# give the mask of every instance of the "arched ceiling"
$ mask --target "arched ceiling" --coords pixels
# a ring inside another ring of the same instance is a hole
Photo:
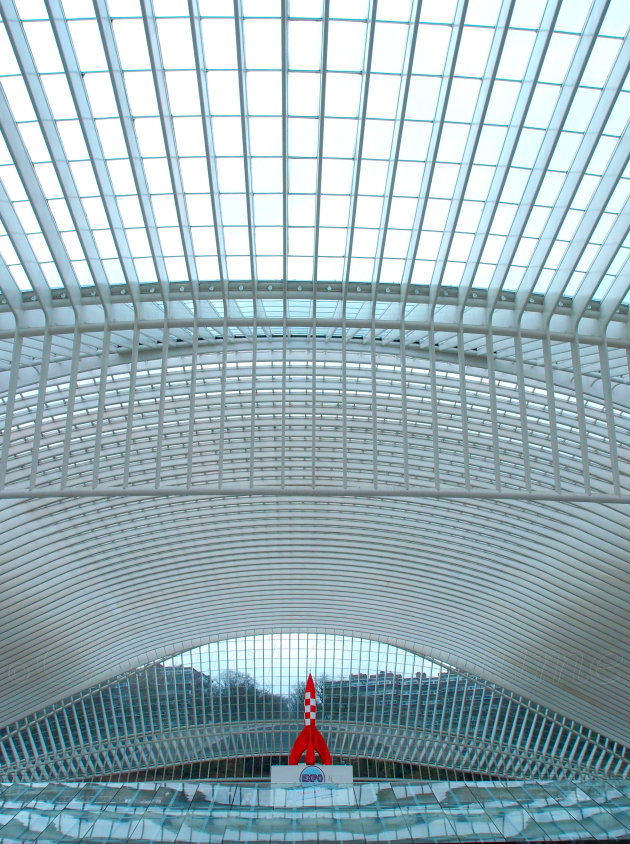
[[[627,690],[630,490],[630,360],[627,136],[628,4],[622,0],[515,2],[271,2],[17,2],[0,0],[0,413],[0,585],[1,724],[186,643],[276,628],[341,630],[398,641],[488,678],[623,742],[630,741]]]
[[[315,381],[307,347],[266,345],[260,341],[253,366],[252,351],[222,352],[200,354],[193,385],[191,355],[115,365],[102,382],[100,370],[49,382],[44,407],[37,390],[20,392],[16,398],[2,518],[3,658],[10,678],[3,696],[3,720],[10,720],[144,660],[153,652],[166,653],[186,641],[273,628],[340,630],[409,643],[420,651],[446,658],[621,740],[627,740],[629,703],[622,677],[628,651],[628,411],[614,405],[620,493],[615,494],[604,399],[592,394],[580,406],[572,389],[526,378],[522,408],[518,377],[505,373],[491,382],[486,369],[456,365],[407,354],[403,406],[399,349],[388,354],[345,348],[345,365],[333,343],[316,360]],[[551,399],[556,413],[556,439],[552,444],[547,407]],[[29,491],[27,482],[34,465],[36,484]]]

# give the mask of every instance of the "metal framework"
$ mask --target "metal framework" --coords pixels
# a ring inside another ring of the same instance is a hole
[[[307,664],[316,668],[320,721],[332,754],[338,757],[365,757],[508,778],[575,778],[629,775],[630,759],[627,748],[553,712],[472,675],[382,643],[341,636],[275,634],[216,642],[129,672],[13,724],[0,733],[1,777],[28,780],[55,780],[94,777],[229,758],[288,754],[300,722],[301,685],[295,682]]]
[[[183,646],[263,629],[339,631],[400,642],[479,676],[624,744],[630,742],[628,525],[630,518],[630,336],[628,83],[630,10],[626,0],[421,0],[336,2],[131,0],[0,2],[0,725]]]

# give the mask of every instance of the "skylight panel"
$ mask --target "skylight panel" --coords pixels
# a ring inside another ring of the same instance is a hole
[[[135,70],[148,70],[151,66],[146,37],[142,20],[133,18],[118,18],[113,20],[113,27],[119,59],[122,69],[126,71]]]
[[[11,266],[19,263],[19,258],[8,235],[7,235],[5,227],[0,222],[0,255],[7,265]]]
[[[305,195],[293,194],[288,197],[289,225],[294,226],[313,226],[315,221],[315,196]]]
[[[346,237],[346,232],[345,228],[331,228],[321,227],[319,231],[319,254],[326,256],[341,256],[345,253]]]
[[[290,72],[288,80],[288,114],[299,116],[315,116],[319,114],[320,91],[320,79],[318,74]],[[340,74],[328,74],[329,86],[327,93],[326,111],[329,115],[338,113],[343,115],[352,110],[352,106],[347,112],[344,108],[346,97],[338,93],[346,81],[356,83],[357,90],[361,82],[353,77]],[[264,85],[264,79],[266,75],[260,74]],[[335,110],[335,102],[339,103]]]
[[[328,157],[347,158],[352,158],[354,155],[358,125],[358,121],[345,119],[330,118],[326,118],[324,122],[324,156]]]
[[[348,221],[349,209],[349,197],[332,195],[322,195],[320,206],[320,226],[346,226]]]
[[[88,20],[75,20],[67,22],[72,40],[73,47],[79,67],[83,73],[93,71],[107,71],[107,63],[98,26],[94,19]]]
[[[254,197],[254,214],[256,222],[258,226],[278,226],[282,224],[283,212],[283,200],[281,195],[277,194],[256,194]]]
[[[108,160],[108,170],[114,191],[118,195],[127,195],[135,193],[135,185],[131,168],[128,159]]]
[[[317,155],[318,133],[318,125],[317,121],[313,119],[289,117],[288,121],[289,155],[295,158],[303,158],[314,157]]]
[[[247,76],[247,100],[249,113],[253,115],[282,115],[282,78],[279,72],[248,71]],[[312,75],[299,74],[302,76],[307,76],[312,79]]]
[[[354,118],[358,116],[361,96],[361,89],[362,81],[360,75],[328,71],[327,76],[326,99],[325,108],[327,117]],[[317,114],[319,107],[318,101],[319,97],[319,77],[312,74],[300,74],[300,76],[310,80],[307,85],[312,91],[311,95],[315,102],[315,109],[313,113]],[[388,106],[381,110],[381,114],[369,114],[369,116],[394,116],[384,112],[393,110]],[[374,76],[371,80],[370,84],[380,77]],[[380,110],[376,104],[375,111]],[[380,83],[376,81],[377,88]]]
[[[328,30],[328,41],[327,68],[332,71],[351,71],[358,72],[363,70],[364,64],[365,43],[367,31],[367,25],[361,22],[338,20],[330,20]]]
[[[470,123],[473,118],[480,89],[480,81],[475,79],[455,78],[452,83],[449,95],[446,116],[446,121]]]
[[[207,79],[208,93],[211,111],[212,115],[236,115],[240,114],[240,105],[238,75],[236,71],[211,71],[207,73]]]
[[[445,123],[442,132],[436,159],[441,162],[461,162],[464,153],[469,132],[469,128],[467,124],[449,123]]]
[[[551,36],[539,75],[539,82],[546,83],[563,84],[565,80],[579,40],[578,36],[556,30]]]
[[[112,259],[117,257],[117,251],[115,243],[110,231],[108,230],[98,230],[94,232],[94,237],[101,259]]]
[[[445,227],[448,214],[450,207],[450,202],[445,199],[437,199],[429,198],[426,203],[424,219],[424,228],[428,230],[441,231]]]
[[[510,28],[506,36],[497,72],[497,79],[522,81],[525,77],[525,73],[532,54],[535,40],[535,32]],[[544,81],[557,81],[548,79]]]
[[[105,158],[112,159],[118,158],[122,159],[127,157],[127,152],[124,135],[119,119],[98,119],[95,123],[103,153]]]
[[[389,226],[396,228],[412,228],[416,207],[416,201],[408,198],[400,197],[393,197],[391,201],[389,215]]]
[[[139,71],[124,73],[125,87],[131,110],[136,118],[143,117],[157,116],[159,112],[151,71]],[[105,115],[98,114],[98,100],[104,94],[108,94],[107,88],[112,89],[106,76],[87,76],[87,82],[94,116],[110,116],[110,111]],[[118,113],[112,91],[111,97],[114,109],[113,114]]]
[[[542,205],[534,205],[527,220],[523,233],[527,237],[540,237],[549,218],[550,209]]]
[[[412,72],[418,75],[441,75],[444,69],[451,33],[450,27],[428,24],[420,24],[418,30],[417,41]]]
[[[228,255],[227,260],[228,275],[231,280],[242,280],[251,277],[251,267],[250,258],[245,256],[241,257],[237,256]],[[239,300],[239,305],[243,311],[243,305],[247,311],[247,305],[246,300]],[[249,306],[250,310],[249,316],[252,317],[251,301]]]
[[[224,230],[225,247],[228,254],[239,255],[247,255],[249,252],[249,237],[247,227],[227,226]]]
[[[328,159],[323,159],[322,168],[322,192],[329,193],[350,194],[354,171],[354,162],[350,160]]]
[[[385,258],[397,259],[401,255],[405,255],[409,245],[410,229],[396,229],[390,228],[387,234],[383,253]],[[397,266],[395,271],[398,272]]]
[[[489,54],[494,32],[493,28],[465,25],[463,30],[454,71],[455,76],[470,77],[483,77]],[[467,20],[470,24],[470,12],[476,8],[474,4],[469,7]]]
[[[310,227],[289,227],[289,251],[292,256],[308,256],[312,254],[314,246],[314,228]]]
[[[151,193],[161,194],[165,194],[172,191],[170,175],[166,158],[156,158],[144,159],[143,166],[149,189]]]
[[[314,262],[312,257],[303,257],[290,254],[288,258],[287,267],[288,279],[298,281],[311,279],[313,274],[313,266]]]
[[[246,198],[244,194],[222,194],[220,198],[223,222],[225,226],[243,226],[247,225],[247,209]]]
[[[257,225],[255,231],[256,244],[258,253],[266,256],[281,255],[283,250],[283,229],[278,226],[265,226]]]
[[[63,287],[63,283],[56,265],[52,262],[41,262],[41,269],[50,287],[54,289]]]
[[[423,162],[427,160],[428,151],[431,134],[431,125],[427,123],[412,122],[406,121],[403,127],[399,153],[399,160],[418,161]]]
[[[241,120],[239,118],[231,117],[218,117],[212,119],[212,126],[215,151],[216,155],[221,156],[243,156]]]
[[[102,200],[98,197],[87,197],[82,199],[82,204],[87,216],[89,224],[93,229],[106,228],[109,224]]]
[[[160,52],[163,66],[165,70],[178,69],[195,69],[195,64],[191,30],[189,20],[169,17],[158,19],[157,26],[160,44]]]
[[[250,133],[249,138],[251,154],[257,156],[280,156],[282,153],[282,123],[280,117],[251,117],[249,120],[249,127]]]
[[[173,117],[173,124],[178,155],[184,157],[199,156],[203,156],[205,152],[205,147],[203,129],[202,123],[200,117]]]
[[[162,195],[152,196],[151,203],[156,222],[158,226],[175,226],[178,222],[175,202],[171,194],[167,193]]]
[[[216,255],[216,241],[214,229],[209,226],[191,226],[191,232],[193,245],[196,255],[201,256]]]
[[[462,261],[467,261],[474,238],[472,234],[466,233],[458,233],[453,236],[449,253],[449,260],[457,262]]]
[[[142,117],[136,119],[134,123],[135,133],[141,153],[144,158],[161,157],[165,157],[166,153],[159,117]]]
[[[354,233],[353,244],[353,256],[373,257],[376,252],[379,230],[375,228],[370,229],[366,228],[356,228]]]
[[[281,39],[280,20],[253,18],[245,20],[243,25],[245,48],[245,64],[248,69],[276,69],[279,63],[278,59],[281,54]]]
[[[132,228],[142,226],[144,222],[140,202],[136,196],[119,196],[117,199],[117,205],[123,221],[124,226]]]
[[[343,274],[344,262],[343,258],[320,257],[317,262],[317,269],[318,279],[324,281],[338,281],[342,279]]]
[[[388,75],[380,73],[373,73],[370,80],[369,94],[367,104],[367,118],[395,118],[400,87],[400,77],[395,75]],[[349,78],[358,81],[356,77],[350,76]]]
[[[205,157],[189,157],[179,159],[179,163],[183,186],[185,193],[197,193],[208,194],[210,190],[207,162]]]
[[[141,282],[157,282],[157,275],[153,258],[146,257],[142,258],[134,258],[133,262],[137,275]],[[107,262],[103,261],[104,264],[107,271]]]
[[[521,88],[519,83],[511,81],[496,80],[492,87],[485,119],[487,125],[493,124],[506,126],[511,123],[514,110]]]
[[[18,123],[29,121],[36,121],[37,117],[33,108],[26,86],[21,78],[17,76],[3,76],[0,81],[14,119]]]
[[[19,202],[14,202],[13,205],[15,212],[19,219],[24,231],[26,234],[35,233],[41,233],[40,225],[34,213],[30,203],[27,201],[21,201]]]
[[[68,83],[64,74],[53,74],[42,77],[42,82],[51,111],[56,120],[76,119],[77,115]]]
[[[52,28],[48,20],[24,21],[23,25],[29,44],[32,55],[39,73],[56,73],[63,72],[64,68],[58,51]]]
[[[167,70],[165,74],[167,86],[170,110],[172,115],[179,116],[200,115],[200,108],[196,72],[189,70]],[[153,113],[157,113],[157,102]],[[150,78],[147,82],[152,85]],[[152,90],[151,94],[155,96]]]
[[[457,230],[465,232],[476,232],[478,228],[481,216],[484,207],[483,202],[464,200],[461,205],[460,212],[457,221]]]
[[[383,120],[367,119],[365,123],[363,143],[363,155],[366,158],[383,159],[388,159],[392,148],[394,121],[388,120]]]
[[[20,201],[28,199],[22,182],[20,178],[16,167],[11,162],[0,166],[0,179],[11,201]],[[7,160],[10,161],[10,158],[7,150]]]
[[[52,163],[35,164],[35,171],[44,195],[48,199],[57,199],[63,197],[63,192]]]
[[[216,257],[210,256],[197,256],[196,261],[197,269],[200,279],[208,279],[213,280],[218,278],[220,273],[218,261]],[[222,316],[222,307],[218,314]]]
[[[589,88],[579,87],[576,93],[563,127],[565,131],[585,132],[592,117],[595,108],[600,97],[600,92]]]
[[[378,21],[375,28],[371,68],[373,72],[400,74],[403,69],[403,65],[406,49],[406,43],[409,30],[407,24],[384,22]]]
[[[539,152],[545,136],[545,132],[541,129],[523,129],[520,136],[512,161],[512,166],[531,169],[536,161]]]
[[[22,265],[19,262],[8,266],[8,269],[19,290],[25,292],[32,292],[32,287],[30,281]],[[2,251],[1,244],[0,246],[0,255]]]
[[[186,279],[188,276],[188,272],[186,262],[184,258],[176,257],[165,257],[164,260],[169,278],[170,281],[180,281]]]
[[[383,202],[381,197],[358,196],[356,206],[356,216],[355,225],[368,228],[378,228],[380,225],[381,213]]]

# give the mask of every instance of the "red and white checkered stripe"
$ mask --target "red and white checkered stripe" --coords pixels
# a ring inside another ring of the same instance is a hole
[[[316,699],[311,692],[305,692],[304,705],[304,720],[305,726],[314,725],[316,720]]]

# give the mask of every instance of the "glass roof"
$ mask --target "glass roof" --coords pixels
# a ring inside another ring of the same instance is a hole
[[[259,305],[258,283],[274,281],[355,284],[399,286],[403,300],[410,283],[430,286],[431,296],[456,287],[461,304],[472,290],[483,291],[491,308],[507,293],[523,308],[531,295],[542,294],[554,304],[572,296],[584,303],[608,299],[610,313],[629,301],[629,169],[626,131],[630,104],[628,81],[628,0],[422,0],[189,0],[3,0],[0,30],[0,287],[10,301],[34,294],[43,302],[53,289],[63,287],[71,301],[84,286],[102,292],[117,284],[130,294],[142,283],[157,283],[166,299],[170,285],[191,284],[193,300],[203,282],[252,282]]]

